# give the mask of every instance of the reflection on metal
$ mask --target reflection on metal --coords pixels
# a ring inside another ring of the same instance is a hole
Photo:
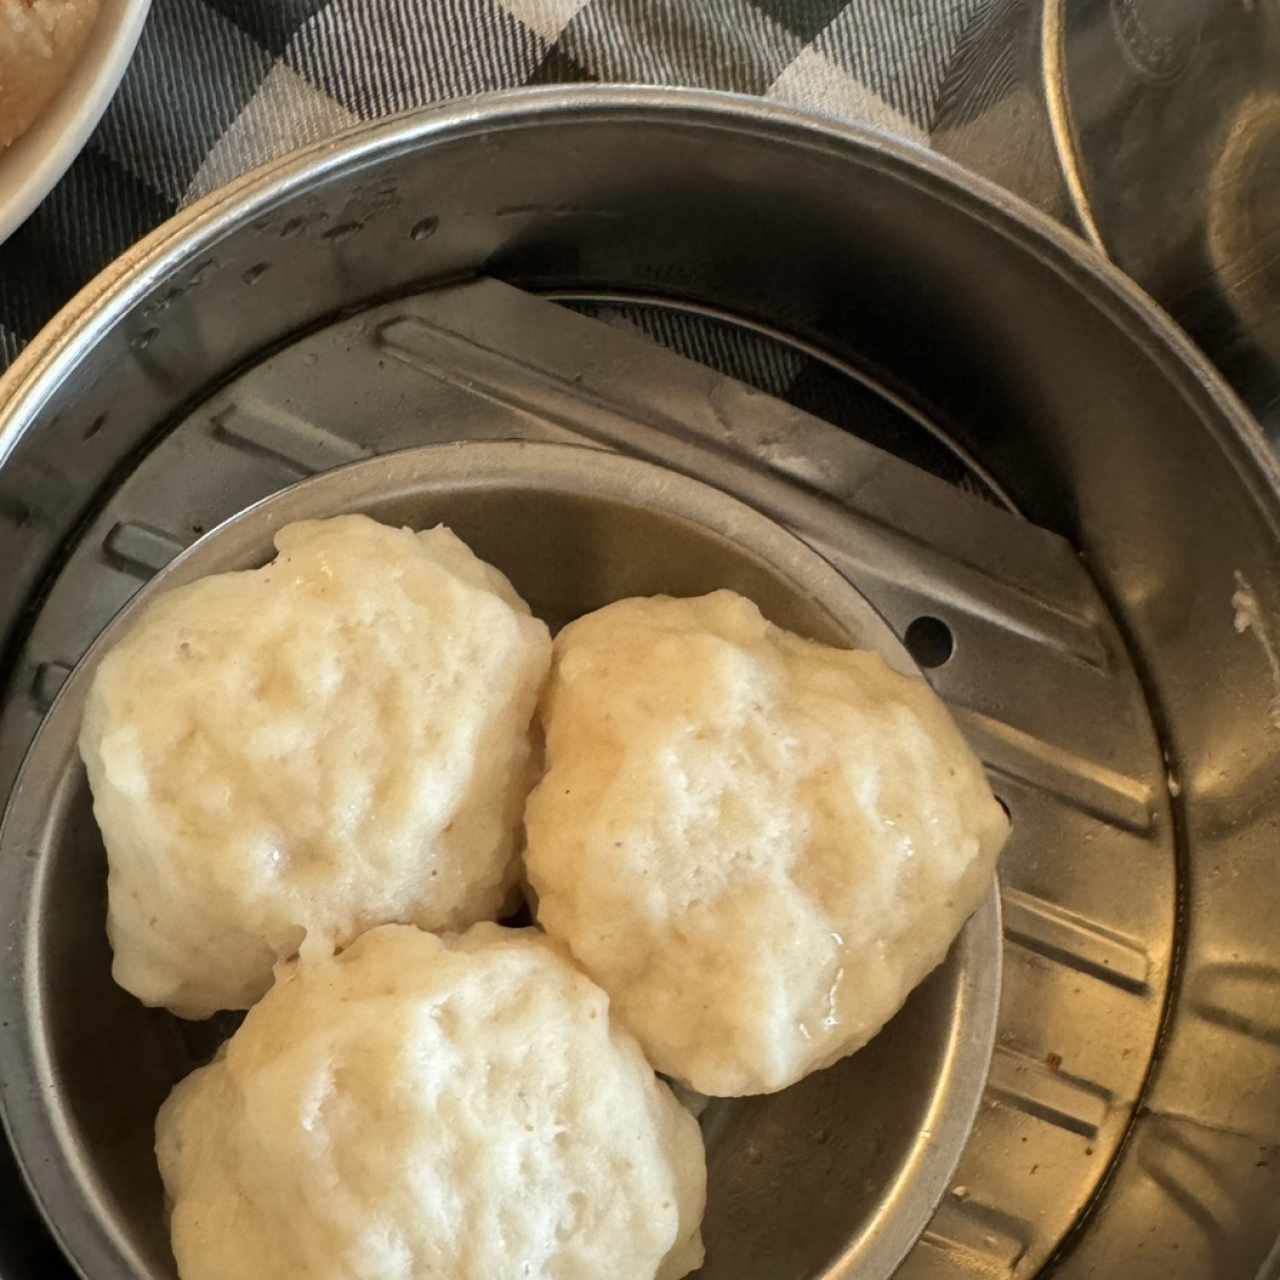
[[[1256,640],[1269,671],[1273,693],[1265,711],[1273,727],[1280,730],[1280,656],[1268,622],[1259,604],[1258,596],[1243,573],[1238,570],[1234,573],[1235,589],[1231,598],[1233,613],[1233,627],[1237,635],[1249,634]]]
[[[1280,88],[1249,93],[1230,124],[1222,150],[1208,177],[1207,246],[1212,273],[1235,312],[1241,330],[1254,335],[1259,344],[1280,359],[1280,217],[1280,164]]]
[[[1144,1136],[1138,1155],[1139,1166],[1168,1199],[1178,1212],[1192,1222],[1216,1245],[1222,1244],[1232,1225],[1223,1211],[1231,1204],[1230,1189],[1210,1152],[1200,1150],[1190,1136],[1195,1130],[1173,1118],[1159,1117],[1153,1130]]]
[[[1280,968],[1265,962],[1234,961],[1207,965],[1193,973],[1188,980],[1190,1008],[1195,1014],[1218,1027],[1275,1049],[1280,1049]]]
[[[1280,129],[1280,8],[1272,0],[977,0],[967,45],[987,62],[968,71],[970,80],[998,78],[1005,92],[969,112],[960,130],[941,120],[933,145],[1073,226],[1163,304],[1220,367],[1276,440],[1280,440],[1280,171],[1274,161]],[[1052,156],[1052,173],[1045,173],[1045,151]]]
[[[1280,176],[1275,160],[1280,128],[1280,8],[1269,1],[1222,0],[1044,0],[1042,25],[1047,49],[1043,81],[1064,176],[1076,213],[1091,239],[1164,304],[1216,361],[1273,433],[1280,431]]]

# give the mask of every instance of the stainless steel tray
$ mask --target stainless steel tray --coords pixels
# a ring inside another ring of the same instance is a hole
[[[1254,427],[1202,359],[1131,285],[1015,201],[914,150],[762,105],[706,95],[596,89],[521,95],[391,123],[283,164],[184,216],[83,297],[2,384],[0,494],[14,570],[0,585],[12,672],[0,728],[7,777],[64,675],[115,608],[202,529],[308,472],[409,444],[510,435],[605,444],[714,481],[808,538],[863,588],[901,636],[923,617],[943,625],[954,652],[930,673],[1000,774],[1016,835],[1005,861],[1006,978],[991,1086],[951,1193],[901,1270],[904,1276],[1174,1275],[1257,1275],[1280,1228],[1280,1088],[1273,825],[1279,796],[1273,716],[1279,510],[1276,472]],[[721,335],[689,346],[714,365],[721,347],[766,352],[737,370],[843,424],[831,425],[549,300],[607,309],[654,333]],[[950,477],[968,494],[855,439],[859,430]],[[840,393],[826,401],[795,389],[816,368]],[[801,1184],[762,1162],[759,1195]]]

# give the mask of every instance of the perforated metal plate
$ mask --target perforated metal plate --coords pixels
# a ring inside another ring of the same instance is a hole
[[[0,726],[0,786],[6,786],[48,702],[93,637],[130,594],[206,528],[301,476],[396,448],[446,440],[513,438],[588,442],[652,459],[729,491],[793,529],[853,580],[924,660],[951,654],[928,673],[992,769],[1015,828],[1002,868],[1006,925],[1005,985],[995,1058],[985,1103],[954,1187],[901,1273],[909,1277],[1028,1276],[1050,1257],[1101,1183],[1126,1134],[1157,1047],[1173,958],[1176,888],[1168,770],[1121,635],[1071,546],[992,502],[1000,493],[973,467],[966,491],[859,440],[854,435],[621,329],[495,282],[482,279],[370,309],[291,343],[227,384],[135,462],[70,547],[34,617]],[[882,389],[850,378],[843,383],[854,412],[900,414],[903,432],[926,430]],[[749,336],[785,361],[809,354],[758,332]]]

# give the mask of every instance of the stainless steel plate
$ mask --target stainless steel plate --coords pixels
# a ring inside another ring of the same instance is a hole
[[[556,626],[613,600],[636,594],[699,594],[725,585],[750,595],[774,621],[816,638],[878,650],[895,668],[919,675],[905,649],[861,595],[805,544],[732,497],[656,466],[596,450],[550,444],[476,443],[412,450],[330,471],[268,498],[200,540],[132,599],[71,675],[42,727],[18,781],[0,838],[0,890],[12,935],[26,940],[0,980],[0,1017],[22,1030],[5,1041],[0,1068],[10,1090],[4,1112],[30,1181],[67,1253],[85,1274],[104,1280],[174,1275],[151,1144],[152,1118],[168,1087],[211,1052],[229,1023],[190,1024],[142,1007],[112,984],[103,923],[105,860],[75,744],[87,689],[100,656],[155,593],[212,572],[258,566],[271,558],[273,532],[289,521],[355,511],[414,528],[445,522],[509,575],[537,613]],[[994,891],[963,933],[948,960],[869,1049],[777,1096],[712,1104],[702,1117],[709,1144],[708,1280],[785,1274],[887,1277],[923,1229],[954,1171],[981,1098],[995,1032],[1002,942]]]
[[[947,484],[786,404],[644,342],[490,279],[439,288],[365,311],[291,343],[201,404],[142,459],[79,538],[44,601],[22,660],[35,696],[6,706],[0,739],[11,748],[44,712],[39,699],[57,684],[60,656],[80,653],[116,609],[193,535],[305,473],[424,440],[523,438],[589,442],[656,459],[728,490],[791,527],[866,591],[901,636],[941,629],[955,652],[933,654],[930,674],[995,772],[1016,826],[1002,862],[1010,927],[1000,1038],[985,1107],[954,1186],[908,1266],[951,1267],[1045,1254],[1120,1146],[1155,1045],[1167,981],[1173,890],[1172,861],[1131,855],[1169,842],[1141,776],[1165,773],[1136,678],[1094,588],[1065,541],[998,508],[999,487],[901,405],[887,419],[881,393],[836,379],[854,426],[867,432],[879,408],[882,437],[961,484]],[[778,1187],[763,1161],[752,1184],[761,1223],[770,1223]],[[1123,1034],[1094,1037],[1079,1008],[1123,1026]],[[677,325],[679,314],[633,308],[626,314]],[[1045,859],[1045,850],[1072,843],[1074,858]],[[773,345],[775,360],[795,366],[796,350]],[[797,1177],[785,1186],[808,1198],[813,1184]],[[685,315],[684,328],[711,325],[708,316]],[[1018,671],[1018,681],[992,680],[992,671]],[[1034,1237],[1008,1224],[1035,1220]]]

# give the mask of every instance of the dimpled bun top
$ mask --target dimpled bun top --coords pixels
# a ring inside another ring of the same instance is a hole
[[[612,996],[616,1013],[633,1029],[656,1068],[707,1094],[725,1096],[776,1091],[862,1047],[898,1009],[909,993],[938,963],[988,889],[1008,823],[977,761],[942,704],[921,680],[896,674],[875,654],[819,646],[772,626],[749,600],[722,590],[699,599],[627,599],[580,619],[561,632],[542,710],[549,768],[526,808],[528,872],[542,924]]]
[[[677,1280],[700,1265],[706,1164],[698,1125],[655,1076],[632,1037],[610,1020],[608,997],[538,932],[480,924],[461,937],[439,938],[399,925],[368,932],[339,957],[290,963],[211,1065],[195,1072],[175,1088],[157,1119],[157,1153],[172,1212],[172,1241],[183,1280],[587,1280]]]
[[[320,954],[381,923],[399,922],[456,930],[502,912],[519,877],[516,838],[530,771],[530,720],[550,659],[550,637],[503,577],[443,527],[420,534],[383,526],[361,515],[289,525],[276,535],[277,559],[262,569],[207,577],[159,596],[101,662],[90,690],[80,743],[109,857],[109,928],[116,980],[142,1000],[192,1018],[252,1004],[269,987],[274,964],[304,948]]]

